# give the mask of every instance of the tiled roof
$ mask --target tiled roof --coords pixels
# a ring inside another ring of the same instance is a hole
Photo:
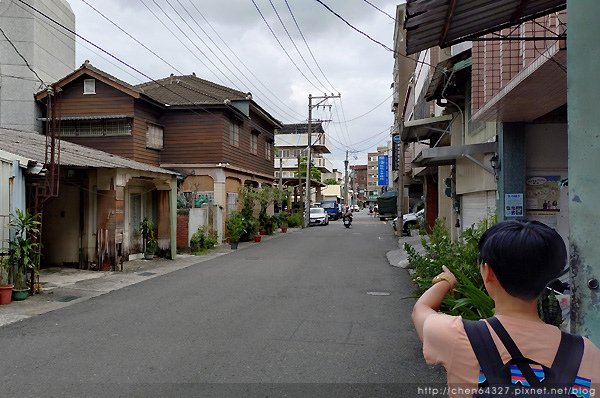
[[[60,162],[61,166],[71,166],[89,168],[109,168],[107,169],[119,168],[158,173],[175,175],[176,173],[165,169],[145,164],[101,151],[65,141],[60,141]],[[0,128],[0,146],[3,150],[25,158],[39,162],[44,164],[45,158],[46,136],[33,132]]]
[[[279,130],[278,134],[306,134],[308,131],[308,123],[302,123],[300,124],[286,124]],[[321,123],[313,123],[311,127],[312,127],[312,134],[319,133],[323,133],[324,131]]]
[[[193,75],[186,75],[182,76],[172,76],[154,81],[145,83],[135,86],[136,89],[147,96],[161,103],[173,106],[182,105],[219,104],[223,104],[225,100],[246,100],[249,94],[210,82],[199,78]]]

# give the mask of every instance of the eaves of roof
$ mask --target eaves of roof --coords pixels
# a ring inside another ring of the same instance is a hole
[[[139,162],[80,145],[65,141],[60,141],[60,162],[61,166],[66,166],[86,168],[129,169],[171,175],[176,175],[177,173],[158,167]],[[33,132],[0,128],[0,147],[7,152],[12,153],[21,157],[33,160],[43,164],[46,157],[46,136]]]

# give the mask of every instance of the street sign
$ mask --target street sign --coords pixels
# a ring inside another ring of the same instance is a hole
[[[399,134],[396,134],[392,136],[393,142],[396,144],[400,144],[401,140],[401,139]]]

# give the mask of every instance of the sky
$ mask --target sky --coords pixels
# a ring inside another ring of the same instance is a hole
[[[353,29],[333,13],[338,14],[356,28],[388,47],[393,48],[394,19],[397,0],[320,0],[282,0],[68,0],[75,14],[77,33],[153,79],[194,72],[198,77],[245,92],[251,92],[255,101],[282,123],[306,123],[308,116],[308,97],[339,93],[342,99],[331,99],[323,103],[332,107],[312,108],[312,120],[323,120],[331,153],[327,157],[339,171],[343,171],[347,151],[350,165],[367,163],[367,153],[388,142],[393,119],[391,104],[394,59],[393,53]],[[131,84],[149,81],[145,77],[78,39],[76,62],[77,66],[88,60],[95,66]]]

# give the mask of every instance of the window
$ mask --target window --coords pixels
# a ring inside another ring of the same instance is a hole
[[[83,94],[85,95],[92,94],[96,94],[95,85],[95,79],[84,79],[84,83]]]
[[[64,137],[85,137],[108,136],[116,136],[131,135],[131,124],[129,120],[125,119],[100,119],[96,120],[63,120],[60,125],[60,134]]]
[[[273,143],[269,141],[266,141],[265,144],[265,157],[267,160],[271,160],[272,159]]]
[[[290,158],[290,151],[286,149],[282,151],[283,158]]]
[[[152,124],[148,124],[147,130],[146,141],[146,147],[148,148],[160,150],[163,149],[163,127],[156,125]]]
[[[258,135],[253,133],[251,135],[251,139],[250,152],[254,154],[257,154],[258,140]]]
[[[226,206],[226,210],[228,217],[237,207],[237,202],[238,194],[233,192],[227,192]]]
[[[280,149],[276,149],[275,152],[275,157],[277,158],[281,158],[282,156],[282,151]]]
[[[234,121],[232,121],[230,125],[230,134],[229,141],[230,145],[237,146],[239,146],[239,124]]]

